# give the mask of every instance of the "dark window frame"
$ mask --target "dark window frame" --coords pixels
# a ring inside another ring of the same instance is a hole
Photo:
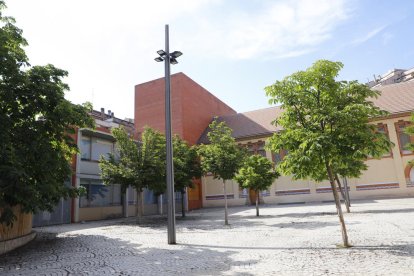
[[[412,125],[413,124],[409,121],[407,121],[399,120],[399,121],[395,123],[395,127],[396,131],[400,154],[401,156],[405,156],[414,155],[414,152],[412,151],[408,152],[404,152],[404,145],[401,144],[401,134],[409,135],[407,134],[404,133],[404,129],[408,126]],[[410,135],[409,136],[410,143],[414,143],[414,135]]]

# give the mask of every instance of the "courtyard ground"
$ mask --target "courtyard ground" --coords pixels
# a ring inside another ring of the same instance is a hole
[[[177,245],[167,245],[166,218],[157,216],[145,218],[141,225],[137,225],[134,218],[37,228],[38,236],[32,243],[0,257],[0,275],[414,275],[414,198],[386,199],[353,202],[351,214],[344,214],[352,247],[347,249],[337,247],[341,242],[340,228],[333,203],[290,205],[270,205],[261,207],[261,217],[256,217],[254,207],[230,207],[230,226],[223,226],[223,208],[218,208],[193,211],[184,219],[177,217]]]

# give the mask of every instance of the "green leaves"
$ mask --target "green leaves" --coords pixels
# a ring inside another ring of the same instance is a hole
[[[0,207],[3,211],[0,219],[0,223],[11,224],[15,217],[10,215],[11,207],[20,204],[24,212],[35,212],[39,210],[52,210],[61,197],[65,198],[78,196],[80,191],[64,184],[71,176],[70,160],[78,150],[73,138],[76,127],[93,127],[93,120],[88,114],[88,109],[81,105],[75,105],[64,99],[64,94],[69,88],[61,79],[67,75],[66,71],[57,68],[52,65],[30,67],[28,60],[23,48],[28,43],[22,36],[22,31],[14,25],[14,18],[2,17],[2,11],[5,7],[4,2],[0,1],[0,71]]]
[[[165,173],[166,163],[166,154],[165,147],[166,143],[164,135],[151,128],[146,127],[143,132],[139,142],[131,139],[123,128],[116,128],[111,131],[116,140],[117,156],[111,155],[109,159],[101,158],[100,162],[100,166],[102,173],[102,178],[105,184],[121,184],[123,192],[127,187],[131,186],[140,191],[147,188],[153,191],[157,194],[163,194],[166,189],[166,177]],[[180,191],[184,191],[185,187],[190,187],[192,184],[192,179],[201,176],[201,169],[198,160],[197,152],[195,147],[191,147],[184,141],[177,136],[173,136],[173,151],[174,173],[175,188]]]
[[[414,136],[414,124],[407,126],[404,130],[406,134],[413,136]],[[406,148],[409,150],[414,151],[414,143],[410,143]],[[411,117],[411,122],[414,123],[414,113]],[[412,161],[408,162],[412,165],[414,165],[414,160],[410,160]]]
[[[280,103],[284,111],[275,123],[283,127],[283,131],[275,134],[269,141],[268,148],[275,152],[284,149],[290,152],[277,168],[284,174],[291,174],[295,179],[302,178],[309,178],[320,181],[328,178],[325,166],[325,160],[330,164],[335,172],[344,176],[355,177],[359,176],[366,167],[364,160],[370,156],[379,157],[388,150],[392,144],[383,134],[375,132],[373,126],[369,124],[369,119],[386,115],[386,112],[374,106],[370,99],[377,97],[379,93],[355,81],[337,81],[336,78],[343,67],[342,63],[322,60],[314,62],[313,66],[304,71],[297,72],[270,86],[265,88],[266,93],[270,98],[270,103]]]
[[[256,191],[265,190],[272,185],[273,182],[279,175],[273,168],[272,162],[265,157],[258,155],[252,155],[246,158],[242,166],[235,177],[235,180],[239,183],[245,188],[249,188]]]
[[[232,130],[226,126],[224,122],[218,122],[216,118],[209,126],[211,131],[207,134],[210,144],[200,146],[198,152],[201,157],[201,166],[204,173],[211,172],[215,178],[226,180],[233,179],[235,175],[242,163],[244,158],[244,152],[237,146],[233,137],[231,136]]]
[[[192,179],[201,177],[202,173],[196,147],[194,146],[191,147],[177,135],[173,137],[173,153],[174,171],[174,175],[175,189],[178,191],[184,192],[186,187],[192,187]]]
[[[160,133],[150,128],[145,128],[141,137],[141,141],[134,141],[122,127],[111,130],[116,140],[116,155],[110,155],[109,160],[101,157],[100,164],[102,178],[105,184],[120,184],[123,192],[130,186],[134,187],[137,191],[141,191],[146,187],[157,193],[163,193],[165,189],[165,137]]]

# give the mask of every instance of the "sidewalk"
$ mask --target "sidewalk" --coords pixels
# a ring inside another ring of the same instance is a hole
[[[203,275],[401,275],[414,275],[414,198],[388,199],[352,202],[351,213],[345,215],[349,238],[353,247],[349,249],[338,249],[335,245],[341,243],[340,227],[333,203],[301,205],[263,206],[260,211],[261,216],[256,218],[254,207],[230,207],[229,227],[224,227],[223,222],[223,208],[205,209],[191,212],[185,219],[177,217],[177,245],[167,245],[166,217],[147,217],[139,227],[133,218],[36,228],[38,235],[35,241],[24,247],[0,257],[0,275]]]

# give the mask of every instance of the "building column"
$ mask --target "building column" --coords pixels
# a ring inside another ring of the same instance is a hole
[[[202,176],[201,181],[201,183],[205,183],[203,184],[205,185],[201,184],[202,194],[202,199],[201,197],[202,205],[203,207],[207,206],[206,195],[207,197],[207,192],[206,177]]]
[[[74,206],[73,207],[74,212],[73,215],[73,222],[79,222],[79,213],[80,199],[79,197],[75,197],[73,201]],[[76,177],[75,186],[75,188],[79,188],[80,186],[80,178],[78,177]]]
[[[75,188],[79,188],[80,186],[80,178],[79,176],[80,172],[81,160],[81,155],[78,153],[76,156],[76,164],[75,171],[76,179],[74,185],[75,183]],[[72,203],[74,204],[73,209],[73,216],[72,221],[76,223],[77,222],[79,222],[79,213],[80,199],[81,198],[77,197],[73,199]],[[77,140],[76,138],[77,144],[77,146],[80,150],[81,137],[82,129],[78,129],[77,134]]]
[[[392,148],[392,152],[394,164],[396,171],[397,177],[399,184],[400,189],[406,189],[407,185],[405,176],[404,171],[405,166],[404,166],[399,147],[399,143],[397,133],[397,131],[395,127],[395,123],[396,122],[392,121],[391,122],[387,122],[388,133],[389,135],[390,141],[394,143],[396,145]]]
[[[122,207],[123,213],[123,217],[127,218],[128,216],[128,206],[129,202],[128,204],[129,193],[129,189],[128,187],[122,195],[123,198],[122,199],[123,207],[122,205],[123,209]]]
[[[310,191],[311,196],[312,195],[316,195],[317,194],[316,189],[316,182],[314,181],[308,180],[308,187]]]
[[[184,197],[185,203],[184,201],[185,207],[185,211],[188,212],[189,210],[189,198],[188,187],[185,187],[185,192],[183,196],[184,196]],[[201,201],[202,201],[201,197],[200,200]]]
[[[234,190],[235,190],[234,197],[234,199],[239,199],[240,187],[241,189],[239,182],[238,184],[235,180],[234,182],[236,187]]]

